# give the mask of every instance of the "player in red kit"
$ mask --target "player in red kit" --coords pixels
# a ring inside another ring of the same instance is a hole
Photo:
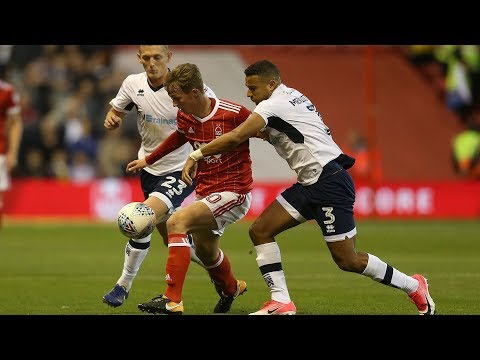
[[[0,229],[2,226],[2,220],[4,211],[3,198],[4,192],[10,188],[10,172],[16,167],[18,160],[18,154],[23,128],[21,117],[19,101],[19,97],[14,87],[6,81],[0,79]]]
[[[183,314],[182,290],[190,261],[190,246],[186,235],[193,233],[197,256],[202,260],[220,296],[220,300],[214,308],[214,313],[224,313],[230,310],[233,300],[246,291],[247,286],[245,282],[234,277],[228,257],[219,247],[220,237],[224,231],[225,227],[243,218],[249,210],[251,201],[251,191],[253,182],[249,144],[248,140],[229,152],[205,158],[199,162],[196,171],[196,191],[197,201],[174,213],[167,221],[169,255],[166,264],[166,281],[167,287],[164,293],[143,304],[138,305],[139,309],[150,313]],[[205,93],[201,73],[196,65],[187,63],[179,65],[168,74],[164,84],[173,104],[179,108],[177,115],[177,130],[146,158],[132,161],[127,166],[127,171],[135,172],[156,161],[187,142],[191,144],[194,149],[198,149],[223,134],[231,131],[246,120],[252,112],[241,105],[225,100],[208,97]]]

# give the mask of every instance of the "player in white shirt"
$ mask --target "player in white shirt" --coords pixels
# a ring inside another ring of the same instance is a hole
[[[297,309],[290,297],[282,267],[280,250],[275,240],[275,236],[308,220],[315,219],[322,230],[323,235],[333,259],[341,270],[361,274],[385,285],[403,290],[417,307],[420,315],[434,315],[435,305],[429,293],[426,279],[420,274],[409,276],[401,272],[370,253],[355,251],[356,229],[353,211],[355,192],[353,180],[346,170],[354,165],[354,159],[343,153],[333,139],[320,114],[308,98],[299,91],[282,84],[279,69],[268,60],[261,60],[249,66],[245,71],[247,91],[247,96],[257,105],[248,119],[232,131],[224,134],[203,147],[191,153],[183,169],[182,177],[189,185],[192,181],[190,173],[199,159],[229,150],[251,137],[260,136],[271,143],[279,154],[297,174],[297,182],[279,195],[250,226],[249,234],[257,252],[257,263],[264,279],[271,292],[271,300],[267,301],[260,310],[250,315],[294,315]]]
[[[109,130],[117,129],[128,112],[134,108],[137,112],[137,126],[141,139],[141,145],[137,155],[139,159],[145,158],[171,134],[177,129],[177,121],[176,117],[178,108],[174,107],[171,99],[162,84],[169,70],[168,66],[172,57],[172,53],[167,45],[140,45],[138,51],[137,56],[139,63],[143,65],[144,72],[130,75],[124,80],[115,98],[110,101],[111,108],[107,113],[104,123],[105,128]],[[181,171],[186,158],[191,150],[191,146],[187,143],[164,157],[159,161],[143,169],[140,174],[141,184],[145,199],[144,203],[150,206],[155,212],[157,219],[157,228],[163,239],[164,244],[168,246],[168,236],[166,228],[166,220],[194,190],[194,184],[188,185],[181,180]],[[124,262],[122,274],[111,291],[103,296],[103,302],[113,307],[121,306],[129,294],[133,282],[144,259],[148,252],[152,234],[142,239],[129,239],[125,249]],[[191,250],[191,260],[203,265],[195,254],[193,241],[190,236]],[[213,91],[205,85],[204,91],[211,97],[216,97]]]

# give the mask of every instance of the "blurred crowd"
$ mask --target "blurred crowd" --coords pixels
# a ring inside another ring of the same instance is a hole
[[[112,55],[116,47],[109,45],[2,45],[0,53],[2,76],[15,86],[20,96],[24,129],[19,157],[19,165],[12,175],[18,177],[46,177],[76,181],[87,181],[96,177],[125,176],[125,164],[136,156],[139,141],[135,121],[129,121],[118,131],[104,131],[103,122],[109,107],[109,102],[116,94],[124,78],[128,75],[117,70],[112,65]]]
[[[480,103],[480,47],[477,45],[411,45],[406,47],[406,54],[413,65],[415,65],[431,86],[437,95],[446,105],[446,106],[459,115],[462,121],[467,121],[471,108],[476,104]]]
[[[405,48],[407,57],[418,70],[431,86],[434,92],[445,105],[452,111],[457,114],[463,128],[459,133],[454,136],[450,144],[453,169],[461,178],[472,180],[480,180],[480,46],[476,45],[410,45]]]

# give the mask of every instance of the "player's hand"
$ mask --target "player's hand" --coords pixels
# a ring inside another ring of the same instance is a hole
[[[268,142],[269,142],[269,135],[264,131],[265,132],[258,131],[255,136],[256,137]]]
[[[193,180],[196,176],[198,165],[198,163],[192,159],[193,158],[188,157],[184,166],[182,170],[182,179],[186,184],[190,186],[193,184]]]
[[[148,165],[145,159],[136,159],[138,160],[131,161],[131,162],[127,164],[126,171],[128,172],[135,173],[139,171]]]
[[[109,130],[112,130],[117,128],[120,126],[122,119],[122,118],[118,116],[111,112],[109,112],[106,117],[104,123],[104,127]]]

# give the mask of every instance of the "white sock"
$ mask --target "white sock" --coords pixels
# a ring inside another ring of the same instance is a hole
[[[129,291],[141,265],[149,250],[151,234],[146,237],[142,239],[133,240],[131,239],[127,244],[125,248],[125,255],[123,269],[121,277],[118,279],[117,284],[124,286],[128,292]],[[135,247],[131,245],[133,243]]]
[[[362,274],[376,281],[386,285],[404,290],[408,294],[409,294],[416,290],[418,286],[418,281],[410,276],[407,275],[399,271],[381,260],[377,257],[371,254],[367,254],[368,256],[368,262],[366,267]]]
[[[262,275],[271,292],[271,299],[283,303],[288,303],[291,301],[287,286],[285,277],[281,262],[281,253],[278,245],[275,241],[270,243],[254,246],[257,253],[256,260]]]
[[[195,244],[194,244],[192,236],[189,234],[188,233],[187,237],[190,244],[190,253],[191,261],[196,263],[205,268],[205,266],[202,261],[198,257],[195,253]]]

